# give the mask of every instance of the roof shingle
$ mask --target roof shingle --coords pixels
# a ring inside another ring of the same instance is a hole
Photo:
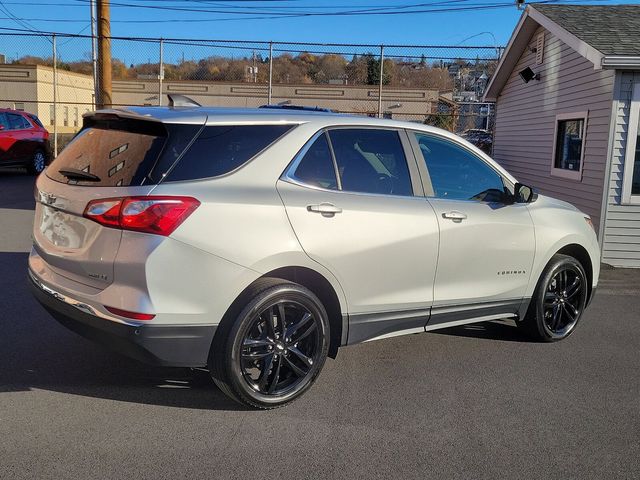
[[[605,55],[640,56],[640,5],[623,5],[605,6],[583,5],[557,5],[534,3],[530,5],[536,10],[560,26]]]

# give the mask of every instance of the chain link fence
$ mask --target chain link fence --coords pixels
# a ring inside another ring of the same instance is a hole
[[[492,130],[494,106],[480,101],[503,49],[493,46],[443,46],[293,43],[247,41],[163,39],[111,37],[113,92],[113,106],[167,105],[167,94],[183,94],[203,105],[229,107],[256,107],[267,104],[296,105],[324,108],[343,113],[391,118],[434,125],[457,133]],[[37,115],[52,133],[55,152],[59,151],[82,125],[82,115],[96,107],[92,37],[83,35],[52,34],[0,33],[0,107],[25,110]]]

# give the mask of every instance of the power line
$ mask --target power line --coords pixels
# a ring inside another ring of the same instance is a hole
[[[196,39],[182,38],[162,38],[165,44],[189,45],[205,47],[223,47],[227,45],[268,45],[271,43],[277,45],[331,47],[341,47],[348,46],[356,48],[379,48],[380,44],[349,43],[307,42],[286,41],[280,42],[276,41],[252,40]],[[396,44],[386,44],[385,47],[392,48],[409,48],[432,49],[436,48],[447,49],[453,48],[463,50],[495,49],[495,46],[441,45],[418,45]],[[114,36],[108,37],[113,40],[120,40],[156,43],[161,39],[156,37]],[[89,35],[47,31],[40,31],[45,35],[55,35],[61,38],[93,38]],[[33,36],[33,32],[30,30],[7,27],[0,27],[0,30],[9,31],[8,35],[17,36]]]
[[[327,12],[263,12],[259,13],[253,12],[224,11],[167,7],[152,5],[139,5],[120,3],[114,3],[110,5],[131,8],[150,8],[156,10],[207,13],[221,13],[227,15],[249,15],[242,18],[184,18],[180,19],[114,20],[113,23],[200,23],[243,20],[256,20],[307,17],[363,16],[377,16],[456,12],[486,10],[502,8],[513,8],[513,2],[504,2],[491,4],[467,4],[463,6],[456,6],[415,9],[415,5],[409,5],[370,9]],[[0,18],[2,20],[49,22],[76,23],[85,21],[80,19],[20,18],[11,15],[11,18]],[[436,5],[465,2],[470,0],[450,0],[429,4]],[[542,0],[537,3],[561,3],[565,0]],[[590,2],[607,1],[605,0],[582,0]],[[89,0],[74,0],[80,2],[86,2]]]

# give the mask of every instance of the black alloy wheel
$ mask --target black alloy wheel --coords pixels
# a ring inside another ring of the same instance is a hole
[[[209,359],[209,369],[214,380],[221,390],[236,401],[252,407],[265,409],[278,407],[293,401],[309,389],[321,371],[327,356],[330,336],[328,316],[320,300],[307,288],[284,280],[268,278],[258,281],[240,300],[242,311],[238,314],[232,314],[223,320],[215,336]]]
[[[518,322],[518,326],[533,339],[540,341],[551,342],[561,340],[569,336],[575,329],[583,314],[588,298],[588,283],[584,268],[575,258],[566,255],[556,254],[547,265],[540,278],[526,314],[522,320]]]
[[[565,336],[570,330],[574,328],[581,315],[584,302],[585,285],[579,270],[567,266],[558,270],[552,278],[548,285],[544,298],[544,325],[551,335],[561,336]]]
[[[299,302],[281,300],[268,306],[255,316],[244,335],[240,357],[240,368],[244,379],[250,387],[259,393],[269,395],[283,395],[296,389],[307,377],[312,372],[314,364],[319,361],[322,345],[321,333],[322,328],[312,312]]]

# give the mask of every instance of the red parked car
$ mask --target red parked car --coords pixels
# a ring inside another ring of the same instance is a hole
[[[36,115],[27,112],[8,109],[0,109],[0,166],[24,166],[33,175],[41,173],[50,160],[49,132],[45,128]]]

